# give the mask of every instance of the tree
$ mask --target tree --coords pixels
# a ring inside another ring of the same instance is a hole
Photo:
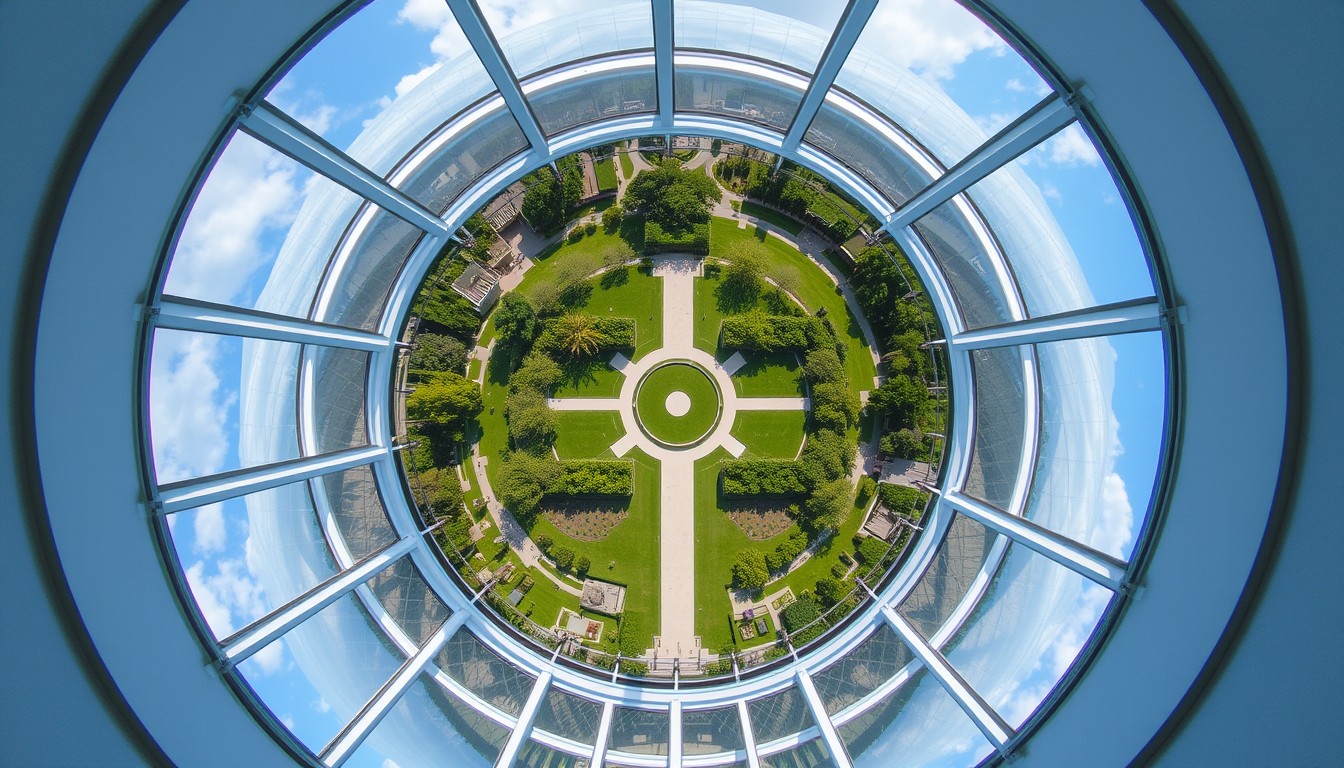
[[[754,591],[763,588],[769,576],[764,556],[758,550],[745,550],[739,554],[732,567],[732,580],[735,587]]]
[[[515,292],[511,292],[504,295],[500,302],[499,308],[495,311],[495,327],[501,342],[507,346],[524,346],[532,341],[536,330],[536,311],[530,302],[523,296]]]
[[[813,490],[823,483],[839,478],[848,476],[853,465],[856,447],[846,436],[829,429],[821,429],[808,436],[806,446],[800,458],[799,465],[804,483],[808,488]]]
[[[613,205],[604,212],[602,218],[602,225],[605,232],[612,233],[616,231],[620,226],[624,217],[624,209],[619,205]]]
[[[840,478],[818,486],[804,504],[804,514],[807,522],[814,530],[837,529],[844,523],[851,511],[854,499],[854,488],[849,478]]]
[[[719,189],[715,182],[699,170],[684,170],[676,163],[662,163],[655,169],[642,171],[632,180],[625,193],[626,205],[643,211],[647,221],[654,222],[673,235],[683,235],[692,225],[708,222],[711,202],[719,197]]]
[[[432,422],[447,429],[454,440],[462,440],[468,420],[475,418],[482,410],[481,394],[477,384],[456,373],[439,373],[430,380],[420,384],[407,400],[407,415],[411,420]]]
[[[507,401],[506,414],[510,437],[514,447],[519,450],[538,454],[548,452],[555,441],[557,428],[555,415],[548,405],[544,396],[534,391],[526,391],[510,395]]]
[[[591,567],[591,559],[586,555],[581,555],[576,559],[574,567],[577,573],[581,575],[586,575],[589,571]]]
[[[575,554],[570,548],[561,546],[554,549],[551,554],[558,568],[563,571],[567,571],[573,565]]]
[[[844,366],[835,350],[829,347],[821,347],[807,351],[804,367],[804,374],[811,382],[816,383],[839,381],[846,378]]]
[[[444,518],[464,514],[462,503],[463,497],[460,482],[455,472],[450,468],[432,468],[415,474],[407,480],[417,503],[431,511],[437,517]]]
[[[852,426],[857,417],[860,405],[858,399],[851,391],[844,381],[831,381],[814,385],[812,391],[813,418],[820,427],[842,432]]]
[[[546,455],[533,455],[522,452],[511,452],[504,461],[499,472],[499,479],[496,491],[500,502],[515,515],[526,517],[534,512],[546,490],[559,472],[558,462]]]
[[[466,367],[467,350],[463,342],[451,336],[431,333],[421,333],[416,336],[414,348],[410,356],[410,368],[414,370],[455,372],[460,374]]]
[[[889,378],[869,395],[869,405],[901,426],[914,426],[926,408],[929,397],[927,389],[911,377],[904,375],[897,375]]]
[[[764,264],[763,249],[753,242],[748,244],[740,244],[727,255],[728,263],[723,269],[721,283],[716,292],[720,306],[727,311],[737,311],[749,308],[754,305],[764,289]]]
[[[884,453],[900,458],[913,461],[925,460],[929,459],[929,446],[923,433],[916,429],[902,429],[884,435],[880,444],[880,450]]]
[[[849,591],[849,584],[831,577],[824,577],[816,582],[815,595],[823,607],[828,609],[838,603],[846,597]]]
[[[561,317],[557,322],[561,347],[573,357],[586,357],[597,353],[608,340],[597,324],[596,318],[590,315],[578,313],[570,313]]]
[[[563,372],[559,365],[551,358],[543,352],[535,350],[525,358],[520,366],[509,378],[509,387],[511,392],[533,392],[545,394],[561,379]]]

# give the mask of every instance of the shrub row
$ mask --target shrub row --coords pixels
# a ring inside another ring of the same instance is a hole
[[[656,222],[647,221],[644,226],[644,253],[649,254],[673,251],[705,255],[709,254],[710,230],[708,224],[694,224],[684,232],[679,234],[668,232]]]
[[[632,318],[591,315],[593,329],[597,335],[598,350],[595,354],[600,354],[611,351],[633,349],[636,345],[636,321]],[[542,331],[535,343],[534,348],[552,356],[568,355],[566,333],[562,318],[554,318],[544,323]]]
[[[575,460],[562,462],[559,475],[547,489],[547,494],[575,496],[630,496],[633,491],[633,463],[625,461]]]
[[[743,459],[726,461],[721,472],[722,490],[725,495],[734,496],[765,495],[800,495],[807,492],[799,463],[791,460],[753,460]]]
[[[878,483],[878,494],[880,502],[888,509],[904,516],[912,518],[918,517],[922,509],[923,501],[923,494],[915,488],[887,483]]]
[[[724,320],[722,330],[722,343],[727,348],[767,352],[809,349],[831,341],[821,318],[772,315],[761,312],[749,312],[744,314],[729,317]]]

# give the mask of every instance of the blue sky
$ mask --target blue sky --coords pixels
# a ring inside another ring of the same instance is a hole
[[[375,0],[321,42],[279,82],[267,98],[340,147],[348,147],[369,121],[448,58],[462,51],[462,36],[442,0]],[[190,215],[168,283],[170,293],[252,306],[269,276],[274,259],[313,181],[309,172],[253,140],[237,136],[218,163]],[[902,40],[888,49],[900,64],[944,88],[986,131],[993,132],[1042,98],[1045,87],[1036,73],[964,9],[945,0],[883,0],[874,15],[873,34]],[[242,354],[239,341],[206,335],[158,333],[153,362],[151,402],[156,464],[162,481],[209,474],[238,466],[237,440]],[[1133,228],[1110,176],[1080,128],[1068,129],[1016,162],[1040,191],[1072,245],[1095,296],[1104,302],[1152,294]],[[239,628],[280,598],[263,595],[247,561],[248,523],[238,500],[173,520],[173,539],[212,626]],[[1117,383],[1113,405],[1121,442],[1114,455],[1115,471],[1131,504],[1143,510],[1152,483],[1165,387],[1160,339],[1151,335],[1115,339]],[[333,717],[286,652],[275,646],[247,668],[271,707],[297,730],[311,734],[328,728]],[[590,6],[583,0],[526,0],[522,2],[482,3],[497,35],[545,23],[552,15]],[[792,1],[758,4],[801,18],[834,16],[826,3]],[[363,752],[352,764],[391,768]]]

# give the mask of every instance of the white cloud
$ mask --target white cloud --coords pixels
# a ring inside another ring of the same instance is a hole
[[[974,118],[977,123],[985,133],[992,136],[1011,122],[1019,115],[1017,113],[1009,112],[993,113],[987,116],[979,116]]]
[[[201,508],[195,513],[194,524],[194,551],[203,554],[222,551],[227,541],[227,535],[225,527],[222,504],[216,503]]]
[[[1013,92],[1023,92],[1027,89],[1018,78],[1009,79],[1005,85],[1006,90]]]
[[[1048,181],[1042,180],[1039,185],[1042,195],[1046,198],[1062,204],[1063,202],[1063,195],[1056,185]]]
[[[1079,165],[1095,166],[1100,163],[1100,157],[1092,143],[1080,127],[1076,124],[1072,124],[1049,139],[1043,145],[1046,156],[1050,162],[1066,167],[1075,167]]]
[[[398,98],[404,95],[422,82],[435,72],[439,70],[443,62],[438,62],[427,66],[416,72],[405,76],[400,79],[395,87],[395,91]]]
[[[150,408],[155,462],[160,483],[212,474],[223,467],[230,442],[225,430],[228,410],[237,399],[236,391],[221,391],[221,382],[217,370],[221,337],[205,334],[159,332],[155,338],[151,368]]]
[[[326,698],[319,697],[319,699],[312,704],[313,708],[320,713],[326,713],[331,711],[331,705],[324,699]]]
[[[218,561],[215,565],[217,570],[212,574],[206,575],[206,561],[197,561],[188,568],[186,574],[192,592],[211,629],[220,637],[230,634],[241,626],[264,614],[266,607],[261,586],[246,571],[241,560],[231,559]],[[263,671],[273,671],[279,667],[279,658],[268,659],[261,663]]]
[[[999,53],[1006,53],[1007,47],[1003,40],[973,15],[957,4],[946,0],[895,0],[880,4],[871,19],[865,34],[865,46],[882,45],[881,50],[900,64],[935,80],[947,80],[953,77],[955,67],[976,52],[987,49]]]
[[[280,716],[281,723],[292,732],[296,727],[296,722],[292,715],[288,713],[285,713]]]
[[[385,758],[381,764],[381,768],[401,768],[400,764],[390,758]]]

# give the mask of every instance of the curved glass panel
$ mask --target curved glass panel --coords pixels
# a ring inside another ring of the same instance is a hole
[[[366,392],[370,354],[364,351],[327,347],[307,347],[307,354],[312,363],[313,376],[315,453],[321,454],[369,444],[365,416]]]
[[[607,749],[635,754],[654,755],[667,755],[670,736],[670,724],[667,710],[645,710],[619,706],[614,709]]]
[[[581,743],[590,745],[594,743],[596,734],[599,727],[603,708],[601,704],[551,687],[547,692],[538,709],[533,727],[549,733]]]
[[[389,520],[371,468],[367,465],[323,476],[315,482],[323,494],[321,498],[339,531],[343,543],[353,561],[357,562],[395,542],[398,537]]]
[[[1020,545],[1012,544],[1009,548],[988,592],[960,632],[942,650],[955,669],[1010,726],[1016,729],[1029,717],[1063,677],[1098,625],[1114,593]]]
[[[836,79],[837,84],[916,136],[946,167],[954,164],[998,130],[1013,121],[1051,91],[1035,70],[992,29],[955,0],[932,0],[916,5],[900,0],[880,0]]]
[[[682,710],[682,751],[684,755],[695,755],[728,752],[744,748],[740,717],[737,707],[732,706],[709,710]]]
[[[393,766],[461,766],[465,768],[489,768],[508,734],[504,729],[465,708],[427,674],[421,674],[344,765],[356,768],[389,768]]]
[[[469,631],[461,630],[454,634],[435,658],[436,666],[450,677],[501,711],[515,716],[520,713],[535,679],[506,661],[489,649]]]
[[[425,581],[420,571],[409,557],[403,557],[370,579],[368,586],[381,605],[417,647],[422,647],[450,615],[450,610]]]
[[[399,189],[431,211],[441,216],[457,196],[469,185],[509,157],[527,148],[527,142],[511,113],[502,108],[502,102],[500,108],[462,128],[454,121],[445,125],[434,135],[426,139],[424,146],[434,148],[427,158],[416,160],[417,169],[398,184]]]
[[[813,674],[814,686],[828,714],[833,715],[869,694],[891,678],[913,660],[913,655],[890,627],[884,623],[878,625],[872,634],[846,655],[824,670]]]
[[[837,729],[856,768],[885,768],[892,765],[935,766],[939,768],[968,768],[977,764],[993,751],[993,747],[942,686],[924,669],[920,669],[912,678],[860,716]]]
[[[1090,140],[1075,123],[1021,157],[972,186],[968,192],[987,221],[1011,266],[1029,316],[1039,316],[1154,295],[1153,285],[1138,238],[1122,198]]]
[[[336,567],[315,514],[307,482],[298,482],[167,516],[175,551],[201,613],[217,639],[223,639],[270,613],[335,574]]]
[[[615,52],[653,48],[652,7],[643,0],[585,0],[580,12],[564,12],[562,7],[549,3],[505,4],[482,3],[487,21],[516,77],[521,78],[577,60],[588,59]]]
[[[354,594],[347,594],[237,666],[237,671],[277,718],[309,749],[318,753],[394,674],[405,659],[373,621]]]
[[[872,123],[862,120],[828,100],[820,109],[803,137],[806,142],[829,154],[872,184],[895,205],[900,205],[929,184],[933,177],[932,171],[916,162],[912,156],[918,149],[893,126],[884,126],[885,133]],[[896,141],[905,144],[903,148],[896,145]]]
[[[680,0],[674,7],[675,48],[737,53],[775,63],[808,73],[814,71],[846,4],[840,0],[820,0],[808,3],[780,3],[767,0],[746,0],[705,2],[701,0]]]
[[[656,86],[653,67],[649,66],[598,73],[565,82],[558,85],[529,92],[528,101],[546,136],[550,137],[574,127],[596,121],[628,115],[654,112],[657,108]]]
[[[385,174],[421,139],[446,119],[495,90],[493,84],[445,3],[407,3],[402,0],[375,0],[336,27],[308,51],[267,94],[265,99],[376,173]]]
[[[793,686],[777,693],[762,697],[748,702],[748,710],[755,739],[758,745],[802,731],[816,724],[815,720],[804,696]]]
[[[933,638],[953,614],[965,598],[988,557],[992,546],[998,535],[974,519],[958,514],[953,518],[946,535],[934,558],[916,585],[896,609],[926,639]]]
[[[792,748],[783,752],[761,758],[760,763],[763,768],[817,768],[836,765],[832,756],[822,739],[818,738]]]
[[[1123,561],[1128,559],[1148,511],[1160,455],[1166,392],[1162,335],[1153,332],[1036,345],[1041,392],[1041,421],[1037,464],[1024,516],[1039,524]]]
[[[299,457],[294,404],[300,345],[158,328],[152,338],[149,384],[150,429],[156,478],[160,485]],[[265,414],[255,413],[248,403],[262,403]]]
[[[965,202],[961,195],[939,206],[914,224],[913,228],[939,263],[955,296],[959,311],[967,328],[972,329],[1008,322],[1014,319],[1005,285],[1011,285],[1011,277],[1006,273],[991,234],[981,226],[978,218]]]
[[[589,768],[590,760],[588,756],[581,757],[558,751],[538,742],[529,740],[520,749],[515,764],[521,768]]]
[[[382,318],[382,311],[395,278],[424,234],[419,228],[376,206],[368,204],[355,219],[333,261],[332,268],[323,284],[312,319],[370,331],[376,331]]]
[[[714,69],[688,66],[677,66],[675,74],[675,98],[677,110],[721,115],[774,128],[782,132],[787,130],[802,98],[802,91],[755,76],[745,76]]]
[[[1026,425],[1026,399],[1023,365],[1018,348],[1007,347],[973,351],[970,355],[975,386],[974,441],[970,465],[963,489],[965,493],[1003,510],[1009,510],[1020,469]]]

